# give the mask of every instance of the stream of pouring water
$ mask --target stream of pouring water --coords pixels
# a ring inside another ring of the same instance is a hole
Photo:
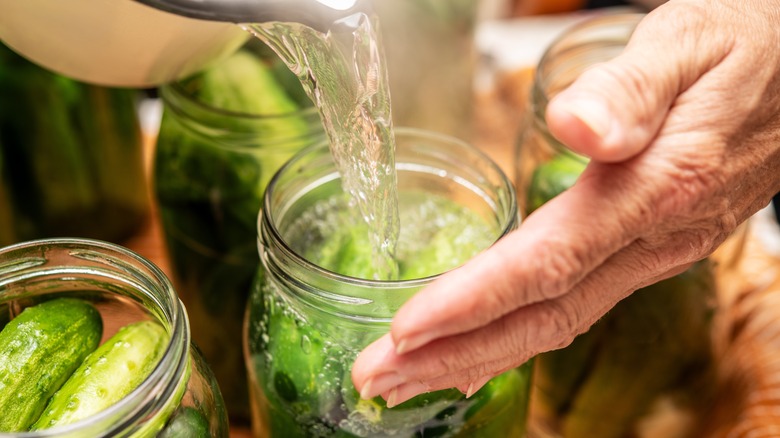
[[[399,232],[397,188],[395,165],[395,142],[392,130],[390,100],[386,68],[376,20],[360,12],[335,22],[327,34],[298,23],[276,22],[241,25],[247,30],[270,46],[299,78],[307,93],[319,110],[330,144],[330,150],[341,176],[343,188],[369,226],[375,269],[374,279],[395,279],[399,276],[395,253]]]

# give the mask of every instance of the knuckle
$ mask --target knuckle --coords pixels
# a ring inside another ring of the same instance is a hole
[[[585,252],[581,248],[581,244],[574,240],[558,242],[554,236],[550,236],[548,242],[542,245],[542,251],[536,259],[533,280],[527,283],[525,302],[530,303],[554,299],[562,295],[574,284],[581,279],[582,272],[586,271],[585,267],[589,264]]]
[[[555,329],[555,335],[550,339],[557,348],[563,345],[568,345],[579,331],[582,319],[581,310],[572,300],[555,300],[550,303],[552,324]]]
[[[430,376],[442,376],[458,374],[479,365],[489,356],[489,342],[474,342],[473,340],[461,339],[461,343],[444,345],[432,352],[433,359],[432,368],[426,373]]]
[[[513,349],[514,355],[519,357],[527,354],[528,351],[542,352],[561,348],[570,344],[576,336],[582,331],[583,313],[579,306],[570,300],[552,300],[536,306],[525,316],[530,316],[534,319],[525,326],[529,328],[516,334],[517,341]]]

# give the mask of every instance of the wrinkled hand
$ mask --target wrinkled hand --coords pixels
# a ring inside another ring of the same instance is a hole
[[[738,225],[768,203],[774,193],[780,191],[780,49],[780,2],[753,0],[673,0],[649,14],[638,27],[622,56],[590,69],[548,105],[547,120],[551,132],[569,147],[593,159],[576,184],[529,216],[520,228],[462,267],[445,275],[404,304],[394,319],[390,333],[366,348],[356,360],[351,376],[363,398],[383,395],[391,406],[427,391],[456,387],[470,396],[490,378],[517,366],[538,353],[564,347],[632,291],[683,271],[692,263],[711,254]]]

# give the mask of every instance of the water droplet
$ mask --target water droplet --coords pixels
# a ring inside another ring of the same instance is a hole
[[[305,354],[309,354],[311,353],[311,349],[312,347],[310,338],[306,335],[303,335],[301,339],[301,348]]]

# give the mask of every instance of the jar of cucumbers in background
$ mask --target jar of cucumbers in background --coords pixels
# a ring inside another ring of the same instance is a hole
[[[227,416],[216,381],[201,356],[191,345],[187,315],[170,282],[157,267],[133,252],[109,243],[83,239],[50,239],[27,242],[0,249],[0,355],[1,406],[0,437],[95,437],[122,436],[145,437],[228,437]]]
[[[639,290],[621,302],[589,330],[564,349],[537,356],[534,395],[534,433],[539,436],[592,437],[669,436],[672,430],[680,436],[701,436],[698,421],[705,421],[714,396],[717,376],[712,329],[717,307],[717,286],[714,263],[708,258],[695,264],[683,273]],[[561,192],[573,185],[587,164],[587,159],[571,151],[551,136],[545,122],[545,108],[551,97],[574,81],[578,75],[593,64],[609,60],[622,52],[642,14],[617,14],[591,19],[567,30],[548,48],[538,65],[530,97],[530,105],[516,150],[516,181],[521,215],[528,215]],[[738,250],[719,259],[727,266],[740,255]],[[687,423],[664,423],[671,416],[689,419]],[[739,231],[733,238],[742,238]],[[672,425],[673,429],[658,429]]]
[[[323,140],[324,134],[318,113],[304,93],[296,77],[259,40],[253,42],[212,68],[187,79],[161,87],[163,114],[154,160],[154,190],[158,204],[164,238],[173,271],[173,280],[190,316],[194,340],[215,372],[231,416],[235,422],[248,422],[249,414],[246,375],[241,348],[242,323],[252,279],[259,266],[256,243],[256,223],[264,190],[273,173],[298,150]]]
[[[79,82],[51,72],[27,60],[0,43],[0,167],[0,246],[44,237],[76,236],[119,242],[133,235],[147,219],[148,205],[143,160],[142,139],[136,107],[138,95],[136,90],[102,87]]]
[[[518,225],[513,188],[500,169],[479,151],[449,137],[418,130],[396,129],[400,232],[396,254],[400,275],[396,280],[369,280],[375,267],[366,224],[352,211],[326,143],[307,149],[291,160],[273,179],[266,194],[258,238],[262,264],[250,298],[247,316],[246,352],[252,398],[254,436],[270,437],[429,437],[524,437],[530,385],[531,362],[495,378],[469,399],[455,389],[426,393],[390,409],[381,398],[361,400],[350,377],[352,363],[360,350],[388,331],[392,316],[403,303],[440,274],[465,262]]]

